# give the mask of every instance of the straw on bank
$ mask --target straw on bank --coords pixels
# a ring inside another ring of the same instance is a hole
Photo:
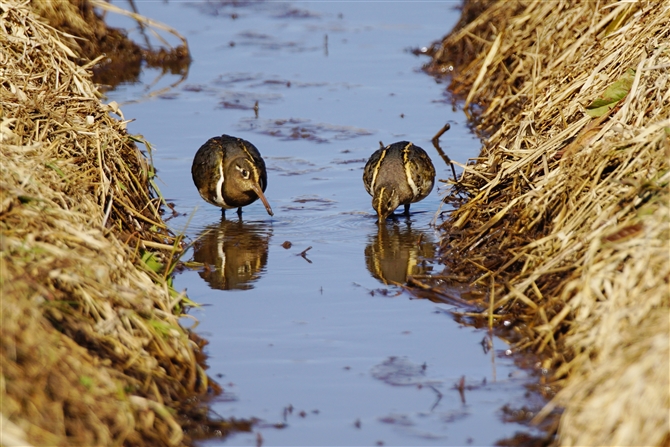
[[[486,142],[476,162],[463,167],[465,172],[447,200],[466,200],[443,224],[442,257],[449,275],[470,277],[472,285],[494,291],[494,319],[512,321],[521,340],[516,349],[532,349],[546,358],[541,367],[547,368],[560,391],[535,421],[542,419],[555,405],[563,409],[557,436],[560,445],[668,445],[670,441],[670,344],[668,310],[670,302],[670,169],[670,5],[666,2],[583,1],[579,2],[503,1],[466,2],[463,16],[456,29],[435,48],[427,71],[440,75],[454,69],[450,89],[464,100]]]
[[[171,248],[176,242],[161,219],[159,199],[148,184],[154,173],[122,122],[111,115],[121,113],[114,106],[102,104],[88,68],[76,64],[81,61],[69,43],[74,39],[53,29],[29,9],[45,3],[0,0],[0,248],[1,325],[0,338],[0,404],[3,445],[178,445],[187,441],[182,428],[184,405],[207,393],[208,379],[196,358],[199,347],[178,323],[179,312],[188,302],[186,297],[173,291],[165,278],[172,262],[170,251],[154,251],[155,247]]]

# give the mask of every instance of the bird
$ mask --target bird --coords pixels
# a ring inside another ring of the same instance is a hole
[[[400,205],[404,205],[404,214],[409,215],[410,204],[424,199],[433,189],[435,177],[435,168],[427,153],[421,148],[408,141],[400,141],[379,149],[372,154],[364,167],[363,180],[366,190],[372,197],[372,206],[378,214],[378,223],[383,223]]]
[[[225,135],[211,138],[199,148],[195,155],[191,170],[193,181],[202,198],[209,203],[222,208],[222,215],[225,219],[225,210],[237,208],[237,214],[241,217],[243,207],[248,205],[260,198],[270,216],[274,216],[272,210],[264,194],[267,184],[267,174],[265,164],[257,148],[247,140],[223,134]]]

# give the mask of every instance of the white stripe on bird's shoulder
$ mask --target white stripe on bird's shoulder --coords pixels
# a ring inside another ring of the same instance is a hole
[[[219,178],[216,185],[216,204],[223,207],[228,207],[223,197],[222,192],[223,185],[224,181],[223,162],[222,160],[219,164]]]
[[[382,152],[380,155],[380,158],[373,170],[371,183],[370,184],[370,190],[372,193],[375,189],[376,180],[381,164],[385,157],[388,150],[388,145]]]
[[[415,197],[419,195],[419,189],[415,183],[413,177],[411,170],[411,164],[409,161],[409,150],[413,144],[409,143],[403,150],[403,165],[407,182],[411,189]]]

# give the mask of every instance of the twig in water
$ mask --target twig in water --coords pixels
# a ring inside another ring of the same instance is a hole
[[[431,409],[432,412],[437,406],[443,397],[443,395],[435,386],[431,385],[429,385],[429,389],[430,388],[437,394],[437,398]]]
[[[432,141],[439,141],[439,139],[446,131],[450,130],[450,124],[448,123],[446,123],[436,134],[432,139]]]
[[[458,182],[458,180],[453,162],[451,160],[442,149],[439,144],[439,139],[444,133],[450,129],[450,124],[446,123],[436,134],[432,139],[432,142],[438,153],[446,164],[450,165],[451,167],[455,182]]]
[[[147,49],[151,50],[152,49],[150,41],[146,33],[145,26],[145,24],[141,21],[143,20],[136,20],[138,25],[139,25],[140,32],[144,38]],[[138,16],[140,15],[137,7],[134,1],[135,0],[128,0],[129,3],[134,13]]]
[[[464,391],[465,389],[465,376],[462,376],[458,383],[455,387],[458,391],[459,393],[461,398],[462,404],[466,403]]]
[[[306,257],[307,252],[311,249],[312,249],[312,246],[310,246],[304,250],[300,253],[298,255],[304,258],[307,262],[311,264],[312,262],[311,260]]]

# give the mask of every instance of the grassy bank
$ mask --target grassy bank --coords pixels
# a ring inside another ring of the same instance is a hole
[[[558,2],[506,1],[466,2],[462,18],[455,30],[433,49],[428,71],[438,75],[452,73],[450,90],[464,102],[485,145],[475,163],[469,164],[449,198],[460,205],[443,226],[442,255],[449,276],[465,278],[488,295],[481,302],[481,318],[494,324],[511,321],[517,336],[516,350],[530,350],[545,358],[539,367],[549,372],[548,384],[559,390],[548,406],[533,418],[537,423],[554,407],[562,408],[557,441],[562,445],[667,445],[670,441],[669,338],[670,270],[670,170],[670,4],[659,2]]]
[[[154,169],[137,146],[138,141],[127,134],[122,116],[114,104],[106,105],[90,77],[93,66],[79,50],[92,42],[68,35],[46,24],[78,23],[94,29],[86,39],[105,38],[105,28],[86,2],[24,2],[0,0],[0,173],[0,284],[1,288],[0,397],[3,445],[180,445],[189,441],[182,427],[207,411],[193,402],[207,395],[210,382],[198,361],[200,340],[180,327],[178,318],[189,299],[171,289],[169,274],[179,244],[162,221],[159,197],[151,186]]]

